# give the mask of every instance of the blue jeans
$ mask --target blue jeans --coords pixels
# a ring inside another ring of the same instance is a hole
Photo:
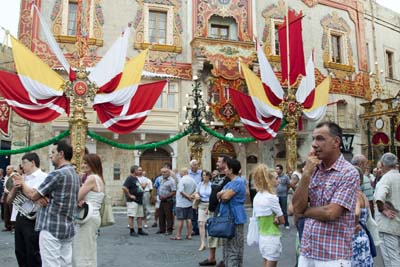
[[[287,196],[282,196],[284,197],[279,196],[279,203],[283,213],[285,221],[285,226],[289,226],[289,224],[287,212]]]
[[[304,217],[302,217],[298,219],[298,226],[299,242],[301,243],[302,236],[305,224],[305,220],[306,218]]]
[[[198,235],[199,234],[198,221],[198,211],[197,209],[193,209],[192,218],[192,231],[193,231],[195,235]]]

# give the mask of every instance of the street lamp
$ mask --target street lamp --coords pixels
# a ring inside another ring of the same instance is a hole
[[[191,129],[191,133],[188,138],[193,144],[191,147],[191,159],[196,159],[201,167],[202,151],[202,144],[206,142],[207,138],[202,134],[201,124],[208,124],[210,119],[210,114],[209,107],[203,99],[203,93],[201,89],[200,82],[195,75],[193,88],[191,94],[187,94],[186,97],[189,98],[187,105],[183,107],[183,111],[185,111],[185,121],[180,125],[186,125]]]

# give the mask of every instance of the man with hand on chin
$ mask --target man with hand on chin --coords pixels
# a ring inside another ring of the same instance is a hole
[[[342,129],[336,124],[332,122],[322,122],[317,125],[312,135],[312,149],[309,154],[304,169],[303,175],[298,188],[293,195],[293,205],[294,211],[297,215],[306,217],[304,231],[302,236],[299,262],[298,267],[319,267],[323,266],[338,267],[351,267],[352,247],[352,238],[355,228],[355,211],[359,186],[359,175],[357,171],[343,156],[340,151],[342,136]]]

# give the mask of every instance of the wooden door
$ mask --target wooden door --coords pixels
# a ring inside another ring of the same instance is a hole
[[[212,149],[211,156],[212,161],[211,164],[212,168],[211,171],[212,171],[216,169],[216,164],[219,156],[225,156],[223,155],[229,156],[233,158],[236,158],[236,153],[234,148],[232,144],[228,142],[222,140],[215,143]]]
[[[154,182],[154,179],[158,176],[160,175],[160,169],[164,166],[165,162],[168,162],[168,158],[166,159],[142,159],[141,157],[140,164],[140,165],[145,172],[146,170],[146,176]]]
[[[146,177],[147,177],[152,180],[153,184],[155,179],[155,178],[159,176],[160,174],[160,169],[164,166],[166,162],[171,163],[171,158],[168,152],[163,149],[158,148],[156,151],[152,150],[145,150],[140,158],[140,165],[142,168],[146,173]],[[151,200],[153,204],[155,201],[155,190],[153,190]]]

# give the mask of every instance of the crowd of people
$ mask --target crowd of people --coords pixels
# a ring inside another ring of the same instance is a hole
[[[283,165],[278,164],[273,167],[258,163],[247,179],[241,175],[242,165],[237,159],[221,155],[216,162],[217,170],[201,170],[195,158],[178,171],[173,171],[171,164],[167,163],[160,169],[160,175],[152,179],[147,178],[143,169],[136,165],[131,166],[129,175],[121,187],[126,199],[129,234],[134,237],[150,235],[145,229],[149,227],[151,199],[155,195],[154,223],[150,226],[158,228],[156,233],[166,235],[173,243],[182,239],[191,240],[194,235],[199,235],[199,252],[208,249],[208,257],[200,262],[198,266],[242,267],[246,237],[245,230],[248,221],[245,203],[249,196],[252,206],[251,212],[256,219],[258,233],[257,244],[265,267],[276,267],[283,252],[289,249],[298,250],[297,267],[318,267],[373,266],[373,260],[379,247],[386,267],[400,266],[400,176],[397,156],[391,153],[385,153],[374,169],[364,155],[355,155],[349,163],[341,153],[342,129],[333,122],[324,122],[317,125],[312,134],[312,145],[305,161],[298,164],[296,170],[285,174]],[[7,166],[5,180],[13,178],[13,188],[4,191],[2,213],[6,232],[15,228],[15,253],[20,266],[51,266],[97,266],[97,237],[101,219],[100,210],[104,197],[105,182],[100,158],[95,154],[86,154],[81,168],[83,173],[78,174],[70,163],[73,149],[66,143],[62,141],[52,146],[51,160],[56,169],[48,174],[40,171],[40,160],[36,153],[27,153],[21,158],[22,173],[14,172],[12,166]],[[232,238],[221,238],[207,233],[207,221],[216,215],[232,217],[235,233]],[[36,219],[30,219],[10,206],[19,191],[37,205]],[[298,242],[297,246],[283,248],[281,242],[281,232],[296,226]],[[76,217],[77,207],[83,207],[88,202],[92,208],[91,216],[82,223]],[[217,247],[222,247],[222,258],[217,261],[216,254]],[[293,216],[294,225],[289,225],[289,216]]]

